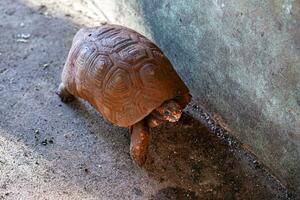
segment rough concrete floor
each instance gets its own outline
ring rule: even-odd
[[[229,146],[209,131],[204,125],[186,114],[178,124],[170,124],[153,130],[153,139],[146,165],[141,169],[134,165],[129,155],[129,135],[126,129],[116,127],[104,120],[93,108],[79,99],[68,105],[61,103],[59,99],[54,92],[59,83],[61,70],[70,46],[72,38],[79,26],[66,20],[44,15],[45,7],[35,10],[18,1],[6,0],[0,0],[0,132],[0,199],[186,199],[288,199],[290,194],[274,179],[269,175],[254,161],[237,149]]]

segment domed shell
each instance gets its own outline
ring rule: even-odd
[[[74,36],[73,43],[66,64],[63,77],[67,77],[65,85],[72,94],[81,97],[89,102],[95,107],[110,121],[120,126],[127,127],[132,125],[141,120],[167,100],[182,96],[190,92],[173,68],[169,60],[155,44],[142,35],[128,28],[116,25],[103,25],[105,26],[90,28],[83,28]]]

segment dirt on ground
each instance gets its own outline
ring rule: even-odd
[[[48,6],[31,7],[17,0],[0,0],[0,170],[0,199],[138,199],[153,199],[157,200],[178,199],[295,199],[292,193],[288,192],[255,158],[242,149],[242,145],[232,139],[219,127],[209,120],[209,116],[196,106],[190,105],[181,120],[175,124],[167,124],[152,130],[153,136],[146,165],[142,168],[137,167],[132,161],[129,154],[129,137],[128,130],[110,124],[90,105],[79,99],[69,104],[62,103],[55,93],[60,81],[60,76],[73,36],[81,25],[75,24],[70,15],[61,18],[50,16]]]

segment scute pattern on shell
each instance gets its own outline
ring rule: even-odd
[[[149,114],[154,109],[161,105],[164,101],[188,93],[188,89],[177,74],[167,58],[158,47],[145,37],[138,33],[130,29],[116,25],[106,25],[99,27],[81,29],[75,36],[63,71],[62,78],[63,82],[70,93],[80,97],[88,101],[95,107],[110,121],[120,126],[128,127],[139,121]]]

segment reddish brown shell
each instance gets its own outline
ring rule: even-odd
[[[63,71],[62,80],[69,92],[88,101],[95,107],[110,121],[120,126],[128,127],[134,124],[142,119],[167,100],[182,96],[189,93],[188,89],[173,68],[169,60],[155,44],[142,35],[130,29],[116,25],[103,25],[105,26],[90,28],[83,28],[76,34]]]

